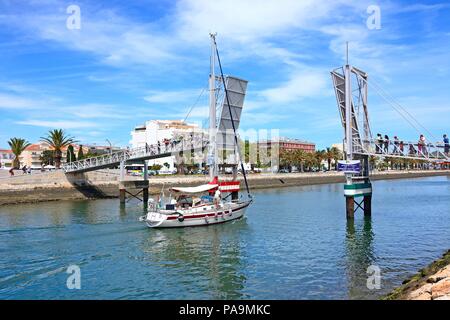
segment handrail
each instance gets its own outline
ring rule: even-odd
[[[417,142],[407,142],[399,140],[389,140],[386,145],[386,140],[370,139],[363,140],[357,139],[353,139],[353,153],[377,156],[411,159],[434,161],[439,160],[450,161],[449,154],[445,154],[441,149],[445,148],[445,144],[441,142],[434,143],[428,142],[424,144]]]
[[[124,150],[89,158],[64,164],[62,167],[65,173],[95,170],[94,168],[120,164],[122,162],[126,162],[139,159],[145,159],[147,158],[167,156],[174,153],[178,153],[196,149],[205,148],[210,141],[202,137],[202,139],[196,139],[189,141],[182,140],[179,142],[172,142],[168,144],[156,144],[139,147],[127,150]]]

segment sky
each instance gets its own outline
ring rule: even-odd
[[[188,122],[206,123],[210,44],[209,32],[217,32],[217,41],[224,72],[249,81],[241,125],[242,131],[278,129],[281,136],[315,142],[319,150],[343,140],[343,132],[329,72],[346,63],[346,42],[349,42],[349,63],[369,73],[369,82],[378,85],[421,124],[412,125],[375,91],[369,85],[369,110],[372,132],[398,136],[404,140],[416,141],[421,132],[431,140],[440,139],[443,133],[450,133],[450,1],[410,1],[286,0],[268,1],[246,0],[190,0],[170,1],[138,0],[118,1],[0,0],[0,148],[7,148],[10,137],[20,137],[36,143],[49,129],[61,128],[82,143],[107,144],[106,139],[119,146],[129,145],[131,129],[151,119],[184,119],[192,107]],[[74,17],[71,4],[80,8],[80,24],[67,25]],[[379,7],[380,19],[374,19],[373,5]]]

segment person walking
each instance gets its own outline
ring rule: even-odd
[[[400,142],[397,136],[394,136],[394,148],[393,152],[394,154],[398,154],[399,152],[399,144]]]
[[[447,156],[449,156],[450,146],[449,139],[447,135],[445,134],[443,135],[444,149],[444,154]]]
[[[378,132],[377,137],[376,152],[377,154],[382,153],[383,139],[381,134],[379,133]]]
[[[390,143],[388,135],[385,135],[384,138],[384,149],[385,153],[388,153],[389,151],[389,145]]]
[[[426,140],[423,134],[421,134],[419,138],[418,145],[418,150],[420,156],[421,152],[425,157],[426,151]]]

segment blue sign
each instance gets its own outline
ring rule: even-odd
[[[361,168],[360,161],[358,160],[339,160],[338,163],[338,171],[341,171],[345,173],[359,173],[361,172]]]

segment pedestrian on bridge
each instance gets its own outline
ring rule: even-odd
[[[394,136],[394,148],[393,153],[395,154],[399,154],[399,144],[400,142],[397,136]]]
[[[384,149],[385,153],[388,153],[389,151],[389,147],[390,141],[388,135],[385,135],[384,138]]]
[[[382,135],[379,132],[377,135],[377,139],[376,152],[377,154],[382,153],[383,141]]]
[[[427,152],[426,147],[426,140],[423,134],[421,134],[419,138],[418,145],[419,156],[421,153],[425,156]]]
[[[449,156],[450,146],[449,139],[447,135],[445,133],[443,136],[444,148],[444,152],[446,156]]]

